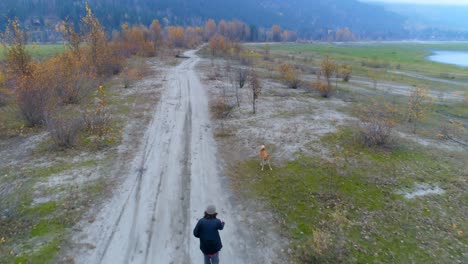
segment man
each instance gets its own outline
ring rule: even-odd
[[[200,219],[195,227],[193,231],[194,236],[200,239],[200,248],[204,255],[204,264],[219,264],[219,252],[222,247],[220,236],[218,230],[223,230],[224,226],[224,222],[216,218],[217,214],[215,206],[211,205],[207,207],[205,213],[204,218]]]

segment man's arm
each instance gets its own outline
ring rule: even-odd
[[[223,230],[225,223],[224,221],[219,220],[218,230],[219,228],[219,230]]]
[[[193,235],[198,238],[200,238],[200,222],[199,220],[193,231]]]

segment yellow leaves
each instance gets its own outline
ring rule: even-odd
[[[90,8],[88,3],[86,1],[85,7],[87,15],[88,16],[92,16],[92,12],[91,8]]]
[[[283,80],[283,81],[287,82],[289,87],[292,88],[297,88],[299,84],[299,80],[298,71],[291,65],[286,63],[281,65],[280,66],[278,70],[281,75],[281,77]]]
[[[410,95],[408,103],[407,117],[407,121],[411,123],[412,122],[417,122],[422,121],[425,117],[431,105],[432,100],[429,95],[429,88],[415,87],[417,88],[413,89]]]
[[[1,237],[0,240],[0,244],[5,243],[7,242],[5,241],[7,241],[5,237]]]
[[[463,234],[463,230],[459,229],[458,228],[457,224],[453,223],[452,225],[452,229],[455,230],[456,230],[456,233],[458,236],[462,236]]]

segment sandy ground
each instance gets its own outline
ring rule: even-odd
[[[172,70],[166,77],[165,88],[151,124],[145,135],[145,143],[140,152],[135,154],[132,169],[119,190],[100,212],[93,223],[82,223],[74,239],[77,246],[74,259],[76,263],[202,263],[203,259],[198,242],[192,235],[192,230],[208,204],[216,204],[220,218],[227,223],[224,231],[220,231],[224,246],[220,254],[222,263],[276,263],[278,248],[274,234],[259,233],[254,222],[230,194],[226,178],[221,173],[221,167],[212,133],[208,109],[207,97],[193,66],[199,61],[193,51],[186,54],[190,57]]]

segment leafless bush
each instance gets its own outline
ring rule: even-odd
[[[239,63],[240,61],[241,65],[246,66],[251,66],[252,64],[252,60],[249,58],[245,56],[240,56],[239,59]]]
[[[387,104],[380,104],[374,103],[372,107],[367,108],[363,116],[363,123],[361,126],[360,132],[361,140],[364,145],[369,146],[391,147],[393,144],[392,132],[395,125],[395,118],[396,109],[393,105]]]
[[[322,97],[326,98],[330,97],[333,94],[334,90],[332,86],[327,83],[323,83],[321,80],[321,74],[319,73],[315,81],[310,83],[309,86],[315,91]]]
[[[122,79],[123,77],[124,88],[129,88],[133,82],[140,80],[146,76],[150,73],[150,70],[147,64],[141,63],[137,65],[133,65],[129,67],[125,67],[123,70]]]
[[[52,139],[55,145],[55,146],[63,148],[69,148],[75,146],[77,136],[78,136],[79,132],[83,127],[83,120],[79,118],[73,117],[69,118],[56,116],[58,117],[46,116],[46,125]]]
[[[236,75],[236,81],[239,87],[239,88],[243,88],[248,77],[248,70],[241,68],[239,68]]]
[[[36,82],[33,78],[28,78],[28,80],[22,83],[15,92],[16,94],[16,101],[22,115],[24,119],[29,126],[43,125],[45,120],[45,113],[53,108],[52,94],[48,88],[44,84],[40,82]]]
[[[256,111],[256,103],[261,93],[262,89],[262,85],[259,77],[257,73],[253,70],[252,70],[250,74],[250,83],[252,94],[252,102],[253,112],[255,115]]]
[[[219,98],[217,98],[211,105],[211,111],[214,117],[218,119],[220,119],[228,117],[234,108],[234,106],[233,104],[229,104],[226,99],[225,99],[221,97]]]
[[[439,139],[444,140],[449,140],[459,144],[463,146],[468,147],[468,143],[463,141],[462,139],[465,132],[465,127],[462,122],[461,122],[457,120],[449,120],[444,122],[439,130],[438,137]]]
[[[110,125],[110,116],[106,110],[98,108],[96,111],[92,112],[87,112],[83,114],[83,116],[82,121],[83,119],[85,129],[92,135],[103,136],[108,133],[108,132]]]
[[[208,80],[217,80],[221,78],[222,76],[219,69],[217,68],[213,68],[211,72],[207,75]]]
[[[351,77],[352,72],[352,68],[351,66],[347,64],[342,64],[339,70],[339,74],[344,82],[349,82],[349,81]]]

